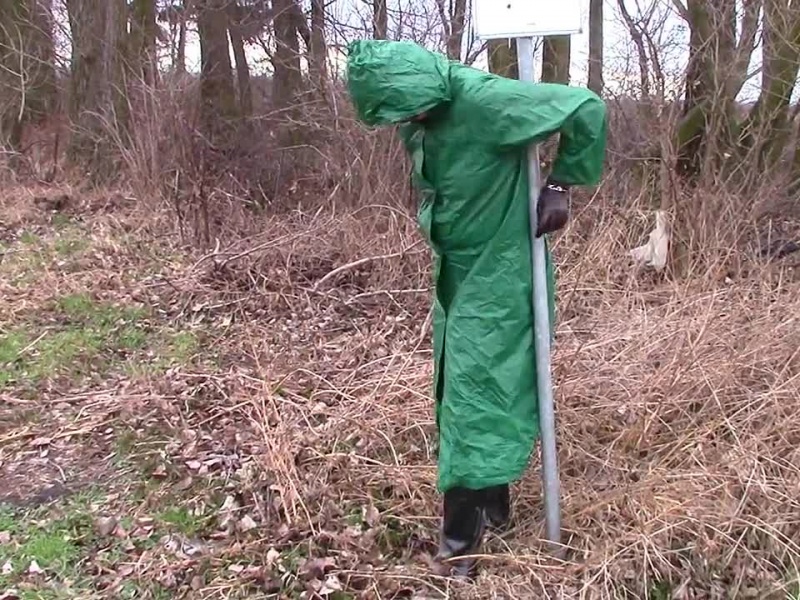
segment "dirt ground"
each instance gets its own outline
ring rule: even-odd
[[[600,241],[571,252],[568,238],[557,243],[560,317],[554,358],[566,558],[561,562],[542,551],[543,519],[537,461],[514,491],[517,526],[510,537],[489,537],[481,576],[473,586],[440,578],[431,569],[440,511],[435,482],[436,435],[431,402],[427,256],[410,219],[377,207],[367,215],[295,214],[265,219],[264,235],[204,253],[184,247],[165,216],[144,215],[125,194],[79,194],[71,189],[10,188],[0,197],[0,599],[209,598],[429,598],[800,598],[800,287],[790,258],[741,281],[643,281]]]

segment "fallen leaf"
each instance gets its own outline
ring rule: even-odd
[[[280,577],[266,577],[263,583],[264,591],[270,594],[278,594],[284,586]]]
[[[30,445],[34,447],[41,447],[49,445],[52,441],[52,438],[48,437],[40,437],[36,438],[30,442]]]
[[[117,519],[111,515],[106,517],[100,517],[95,520],[95,528],[97,532],[100,536],[107,536],[113,533],[117,525]]]
[[[237,508],[237,504],[235,498],[229,494],[225,499],[222,506],[220,507],[220,511],[224,511],[231,510]]]
[[[187,467],[188,468],[192,470],[199,470],[203,465],[204,464],[199,461],[195,460],[190,460],[185,463]]]
[[[257,527],[257,523],[248,515],[245,515],[239,522],[239,528],[241,532],[247,532]]]
[[[336,566],[335,560],[330,557],[326,557],[322,558],[317,558],[306,561],[302,573],[305,578],[309,580],[314,579],[322,580],[328,571]]]
[[[191,476],[187,476],[181,480],[176,486],[177,490],[184,491],[191,487],[193,483],[193,479]]]
[[[366,509],[364,518],[366,523],[371,527],[375,527],[378,523],[380,519],[380,513],[374,505],[370,504],[370,506]]]
[[[5,531],[0,531],[0,544],[6,544],[10,543],[11,539],[11,535],[9,532]]]
[[[334,593],[343,589],[341,583],[336,575],[329,575],[325,580],[318,592],[321,596],[326,596]]]
[[[221,463],[222,463],[222,459],[218,457],[213,457],[215,458],[206,459],[208,460],[204,461],[204,466],[209,467],[209,468]]]
[[[123,565],[117,570],[117,574],[121,577],[126,578],[133,574],[135,568],[131,565]]]
[[[245,576],[252,579],[261,579],[264,575],[264,571],[261,566],[251,565],[246,568],[244,572]]]
[[[127,532],[122,526],[118,524],[116,528],[114,529],[113,533],[115,537],[122,539],[126,539],[129,537]]]
[[[8,589],[0,594],[0,600],[20,600],[19,594],[16,590],[12,589]]]
[[[243,572],[245,568],[243,565],[237,564],[233,564],[228,567],[228,570],[236,574],[239,574]]]
[[[162,464],[159,464],[154,470],[151,475],[156,478],[165,478],[167,475],[166,467]]]
[[[181,543],[179,539],[175,536],[168,534],[161,538],[161,542],[165,549],[169,552],[174,554],[181,549]]]
[[[184,554],[189,557],[193,557],[202,554],[206,548],[202,541],[195,539],[185,539],[181,549]]]
[[[43,569],[39,566],[36,560],[32,560],[28,569],[28,573],[32,575],[36,575],[44,573]]]
[[[5,575],[10,575],[13,571],[13,566],[10,560],[5,562],[2,568],[2,574]]]
[[[277,560],[280,556],[280,552],[271,547],[266,554],[266,562],[268,567],[274,565]]]
[[[190,582],[190,586],[192,590],[197,591],[203,587],[204,583],[203,579],[200,575],[195,575]]]
[[[158,578],[158,582],[164,587],[168,589],[174,588],[177,584],[177,580],[175,574],[171,571],[166,571]]]

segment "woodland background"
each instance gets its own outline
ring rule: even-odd
[[[541,80],[568,84],[579,70],[610,107],[610,136],[605,174],[599,187],[574,191],[570,225],[553,239],[560,297],[554,363],[567,562],[541,552],[542,514],[537,460],[517,490],[518,528],[511,539],[490,538],[484,573],[476,586],[457,585],[437,576],[429,564],[437,542],[439,499],[434,488],[436,441],[430,386],[430,257],[417,231],[408,163],[392,131],[370,131],[355,122],[342,79],[346,41],[363,37],[410,39],[505,76],[517,77],[514,43],[476,41],[467,0],[302,1],[2,0],[0,15],[0,598],[567,598],[798,598],[800,546],[800,339],[797,260],[800,237],[800,122],[795,94],[800,64],[800,4],[794,0],[589,0],[587,60],[577,56],[568,37],[546,38],[537,49]],[[646,242],[658,219],[671,239],[664,269],[633,261],[629,250]],[[198,39],[200,72],[187,66]],[[603,43],[613,23],[625,38]]]

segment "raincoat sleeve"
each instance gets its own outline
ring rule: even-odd
[[[498,77],[490,80],[477,91],[478,101],[487,124],[485,139],[500,150],[510,150],[542,142],[556,133],[560,134],[559,146],[550,177],[554,180],[567,185],[596,185],[602,176],[607,134],[607,108],[601,98],[588,89],[556,84],[532,83]]]

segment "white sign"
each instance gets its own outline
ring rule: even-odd
[[[554,35],[569,35],[581,32],[583,21],[580,0],[473,0],[473,15],[477,36],[482,39],[530,37],[538,37]]]

